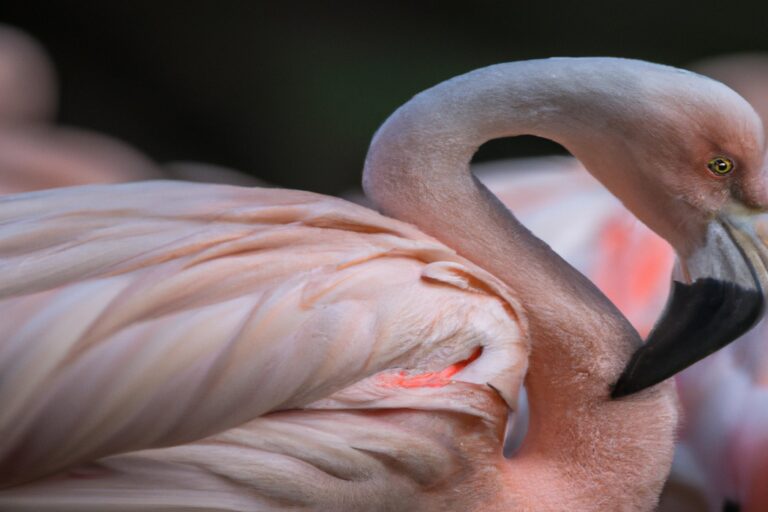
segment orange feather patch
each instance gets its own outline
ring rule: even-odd
[[[380,384],[389,387],[418,388],[419,387],[441,387],[450,383],[453,376],[477,359],[478,359],[482,352],[482,347],[478,347],[469,358],[452,364],[444,369],[436,372],[429,372],[413,375],[409,375],[404,371],[400,371],[395,374],[388,374],[380,376]]]

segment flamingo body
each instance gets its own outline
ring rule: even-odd
[[[4,256],[0,309],[4,318],[17,318],[0,355],[5,364],[0,427],[4,439],[3,470],[6,482],[29,479],[72,466],[61,476],[0,493],[4,507],[52,505],[48,496],[71,503],[72,510],[98,502],[97,489],[110,489],[112,498],[134,507],[189,506],[209,492],[208,500],[232,499],[259,508],[275,499],[287,509],[311,498],[317,510],[364,503],[415,507],[415,488],[437,486],[478,485],[469,437],[487,454],[502,434],[508,406],[498,397],[516,397],[527,363],[527,341],[520,309],[507,286],[436,241],[409,226],[344,201],[304,192],[158,182],[114,187],[89,187],[17,196],[3,202],[0,250]],[[484,353],[474,362],[437,386],[403,386],[409,375],[437,371],[469,357],[480,346]],[[111,457],[93,466],[76,464],[114,453],[186,443],[219,432],[201,443]],[[169,470],[159,485],[171,485],[173,499],[142,492],[157,473]],[[281,413],[248,422],[267,412],[302,407],[305,411]],[[405,494],[390,502],[394,482]],[[395,469],[385,462],[409,454]],[[402,414],[402,408],[418,410],[420,414]]]
[[[5,197],[0,202],[0,309],[15,320],[0,344],[2,375],[0,426],[0,504],[7,509],[162,509],[459,510],[648,510],[654,507],[671,463],[677,409],[670,383],[656,384],[702,354],[695,346],[673,366],[656,372],[636,331],[601,292],[526,229],[469,173],[468,162],[478,146],[491,137],[532,133],[561,142],[640,217],[673,244],[696,275],[734,291],[728,299],[757,309],[766,268],[744,209],[764,208],[762,125],[747,102],[721,84],[668,67],[618,59],[554,59],[493,66],[453,79],[413,98],[381,127],[368,154],[363,181],[367,194],[395,221],[350,203],[303,192],[167,183],[82,187]],[[502,437],[508,408],[513,408],[524,374],[531,405],[531,428],[520,451],[509,461],[502,457]],[[721,179],[708,171],[707,161],[727,150],[739,164],[740,173]],[[714,342],[725,343],[749,326],[749,317]],[[681,120],[695,120],[697,131],[681,130]],[[711,264],[711,254],[727,258],[730,266]],[[624,399],[610,399],[618,379]],[[742,238],[722,239],[726,225]],[[658,353],[678,353],[674,342]]]

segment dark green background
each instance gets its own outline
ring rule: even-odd
[[[289,3],[270,4],[245,1],[215,1],[45,2],[4,0],[0,7],[0,20],[24,29],[42,41],[54,59],[61,82],[60,122],[105,132],[133,144],[157,160],[202,160],[242,170],[279,185],[335,193],[357,184],[368,140],[386,115],[418,91],[454,75],[496,62],[556,55],[608,55],[640,58],[677,65],[723,52],[768,50],[768,2],[599,2],[595,1],[523,2],[425,2]],[[552,143],[530,138],[489,142],[476,158],[484,159],[559,151]]]

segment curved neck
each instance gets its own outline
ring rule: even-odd
[[[527,312],[533,348],[526,382],[531,405],[531,426],[521,455],[509,463],[510,486],[530,498],[533,489],[524,482],[561,481],[567,473],[574,493],[602,482],[618,493],[646,493],[646,500],[657,494],[671,462],[675,409],[670,391],[653,390],[624,401],[609,401],[610,387],[642,340],[614,306],[585,278],[528,231],[468,170],[471,157],[482,143],[492,138],[531,134],[557,141],[578,156],[603,183],[616,179],[602,169],[612,169],[623,145],[615,134],[617,110],[621,95],[621,73],[608,86],[595,79],[595,65],[592,59],[554,59],[491,66],[453,79],[422,93],[400,108],[377,132],[366,159],[364,190],[387,214],[414,224],[505,281],[520,299]],[[601,58],[620,69],[622,61]]]

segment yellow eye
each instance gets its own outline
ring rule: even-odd
[[[708,169],[713,173],[717,175],[725,175],[730,173],[734,169],[734,164],[732,160],[726,157],[719,156],[721,157],[716,157],[710,160],[707,165]]]

